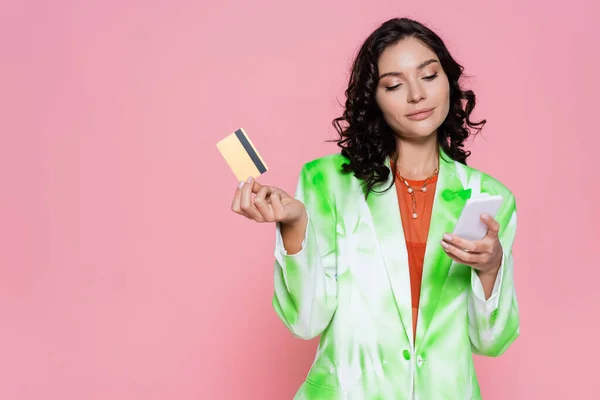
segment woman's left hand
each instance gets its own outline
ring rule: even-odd
[[[503,250],[500,242],[498,236],[500,226],[498,222],[494,219],[483,213],[481,219],[487,225],[488,229],[486,236],[482,240],[476,241],[471,241],[449,234],[445,234],[441,243],[449,257],[461,264],[467,265],[477,270],[479,276],[482,274],[496,276],[501,264],[503,254]]]

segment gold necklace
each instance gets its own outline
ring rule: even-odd
[[[416,206],[415,191],[409,183],[401,176],[399,171],[397,169],[398,175],[407,187],[408,192],[411,196],[412,200],[412,211],[413,209],[412,218],[415,219],[419,216],[416,211]],[[419,190],[423,193],[427,191],[427,185],[429,180],[438,174],[439,170],[438,166],[434,171],[425,181]]]

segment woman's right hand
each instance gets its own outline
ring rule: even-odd
[[[245,182],[241,182],[238,186],[235,192],[231,208],[234,212],[257,222],[279,222],[286,225],[295,225],[304,221],[307,216],[304,204],[300,201],[294,198],[281,189],[274,186],[269,186],[263,185],[251,178]],[[254,198],[251,197],[255,194]]]

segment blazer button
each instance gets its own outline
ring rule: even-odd
[[[419,367],[422,366],[424,360],[423,359],[421,356],[417,356],[417,364]]]
[[[410,354],[409,350],[407,350],[405,349],[402,354],[403,354],[404,359],[406,360],[410,360]]]

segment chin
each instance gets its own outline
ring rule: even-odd
[[[421,139],[425,139],[436,135],[437,130],[440,126],[436,124],[422,124],[422,126],[413,126],[408,129],[402,129],[400,135],[405,138]]]

